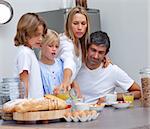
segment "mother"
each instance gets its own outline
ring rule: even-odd
[[[70,85],[72,82],[75,83],[74,80],[81,67],[81,66],[84,61],[86,53],[86,44],[88,41],[89,36],[90,32],[89,18],[87,12],[83,7],[77,6],[73,8],[72,8],[68,14],[66,21],[65,27],[65,31],[64,33],[60,35],[60,48],[58,56],[63,60],[64,64],[64,78],[62,83],[61,86],[64,90],[66,90],[70,89]]]

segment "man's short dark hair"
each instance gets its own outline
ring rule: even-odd
[[[107,34],[107,33],[101,31],[97,31],[90,34],[90,42],[88,44],[88,49],[89,47],[89,46],[93,44],[98,45],[103,45],[107,48],[106,51],[106,55],[109,51],[110,45],[110,40]]]

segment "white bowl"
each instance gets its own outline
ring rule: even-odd
[[[103,110],[105,106],[105,103],[100,103],[102,104],[96,104],[90,105],[90,110],[96,110],[98,112]]]
[[[90,109],[90,105],[86,103],[75,103],[75,109],[81,111],[85,110],[89,110]]]
[[[130,103],[124,102],[119,102],[115,104],[112,104],[113,107],[118,108],[128,108],[130,105]]]

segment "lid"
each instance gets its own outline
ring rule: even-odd
[[[3,82],[18,82],[19,80],[19,78],[15,77],[10,77],[8,78],[3,78]]]
[[[142,74],[146,73],[150,74],[150,67],[145,67],[139,70],[141,71],[138,73]]]

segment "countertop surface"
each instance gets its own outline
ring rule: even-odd
[[[57,120],[49,121],[49,123],[47,124],[39,124],[31,123],[19,124],[15,122],[17,121],[6,121],[0,120],[0,129],[70,129],[68,128],[75,129],[85,128],[88,129],[150,129],[150,108],[145,108],[140,106],[134,105],[134,107],[132,107],[124,109],[116,109],[110,106],[109,107],[105,107],[103,111],[100,112],[100,114],[97,119],[92,121],[86,122],[65,122],[65,120]]]

